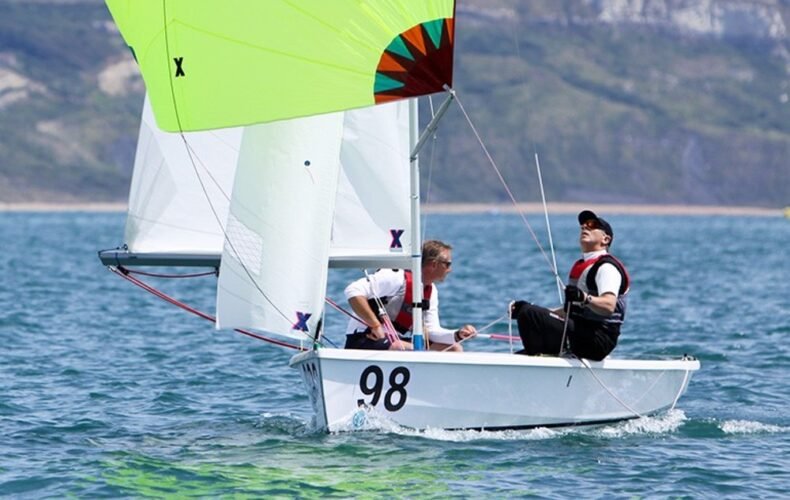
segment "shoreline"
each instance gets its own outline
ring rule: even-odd
[[[548,203],[548,212],[562,214],[576,213],[587,208],[606,215],[620,214],[635,215],[709,215],[779,217],[786,216],[790,209],[734,206],[678,205],[577,203]],[[513,213],[543,213],[543,205],[539,203],[521,203],[516,206],[508,204],[472,203],[438,203],[422,205],[422,212],[432,214]],[[122,213],[127,211],[127,203],[40,203],[36,202],[26,203],[14,203],[0,202],[0,212],[86,212]]]

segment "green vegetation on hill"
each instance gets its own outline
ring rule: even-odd
[[[592,24],[569,26],[545,23],[471,23],[465,31],[460,20],[456,87],[514,192],[523,200],[536,200],[539,195],[533,153],[539,153],[548,198],[557,201],[589,201],[758,205],[781,206],[790,202],[790,103],[780,103],[781,94],[789,92],[784,61],[766,44],[715,39],[708,37],[686,38],[649,28]],[[439,202],[477,198],[505,200],[505,193],[477,147],[460,112],[452,125],[443,124],[431,197]]]
[[[104,23],[110,20],[104,4],[79,4],[50,5],[19,3],[0,3],[0,55],[0,68],[28,79],[27,98],[14,101],[0,108],[0,201],[58,201],[79,200],[102,201],[123,199],[127,193],[142,98],[140,94],[111,98],[97,89],[97,75],[109,62],[120,58],[126,49],[117,34],[108,33]],[[12,88],[0,91],[0,99],[18,90]]]
[[[469,2],[480,9],[515,6],[521,20],[460,10],[457,26],[455,89],[520,202],[539,199],[533,153],[539,152],[547,196],[551,201],[632,202],[784,206],[790,204],[790,82],[787,40],[760,41],[684,35],[647,26],[551,21],[558,10],[571,9],[574,17],[588,14],[584,3],[539,1],[522,4],[508,0]],[[113,95],[99,89],[98,76],[110,66],[130,59],[127,47],[110,26],[111,19],[102,2],[46,3],[0,2],[0,201],[123,201],[128,190],[142,99],[140,83]],[[422,157],[423,177],[432,176],[428,201],[505,201],[505,192],[487,162],[457,105],[441,125],[435,151],[426,150]],[[14,97],[20,88],[3,86],[3,71],[26,79],[25,98]],[[423,119],[428,119],[428,106],[422,105]]]

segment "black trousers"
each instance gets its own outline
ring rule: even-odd
[[[555,356],[559,355],[565,320],[555,315],[547,309],[530,304],[524,304],[519,310],[515,312],[520,336],[524,347],[524,353],[530,355],[547,354]],[[602,323],[587,321],[580,319],[569,319],[566,332],[566,338],[570,346],[570,351],[579,358],[584,358],[598,361],[603,359],[614,349],[620,331],[612,331],[604,327]]]
[[[347,334],[346,338],[345,349],[385,350],[389,349],[392,344],[388,338],[372,340],[366,336],[370,331],[369,327],[363,331]],[[403,341],[410,342],[413,340],[409,337],[399,335],[399,339]]]

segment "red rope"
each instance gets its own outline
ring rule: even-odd
[[[347,311],[338,304],[328,297],[326,297],[325,300],[327,303],[338,311],[363,324],[367,324],[366,322],[352,313]],[[369,326],[371,325],[366,325]]]
[[[130,275],[127,269],[122,269],[110,266],[107,266],[112,272],[161,299],[176,306],[211,322],[216,323],[216,318],[210,315],[200,311],[156,289],[135,277]],[[270,338],[242,329],[233,329],[238,333],[260,340],[284,347],[302,351],[307,350],[306,348],[290,344],[285,342]],[[138,271],[134,271],[141,274],[151,275],[149,273],[145,273]]]
[[[400,340],[400,339],[388,315],[384,315],[381,319],[383,324],[384,329],[388,339],[393,343]],[[354,314],[347,311],[329,297],[325,297],[325,301],[331,306],[342,313],[359,322],[366,325],[368,328],[372,328],[372,326]]]

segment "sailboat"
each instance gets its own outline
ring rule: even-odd
[[[453,100],[452,75],[455,6],[453,0],[386,0],[315,2],[234,0],[197,8],[187,0],[105,0],[139,65],[148,90],[131,192],[125,246],[100,253],[101,261],[115,270],[148,265],[202,266],[218,269],[216,327],[260,332],[296,343],[300,351],[288,363],[301,375],[319,428],[329,431],[361,429],[373,418],[382,418],[412,429],[503,429],[598,424],[647,416],[674,407],[700,364],[690,357],[667,360],[606,359],[598,362],[566,357],[530,357],[503,353],[345,350],[326,346],[323,325],[328,267],[333,266],[373,269],[382,267],[412,269],[415,303],[422,298],[420,255],[419,150]],[[418,134],[417,98],[442,91],[448,96],[422,135]],[[166,171],[179,168],[193,171],[184,188],[161,180],[188,176],[167,176]],[[414,307],[414,336],[422,336],[421,307]]]

